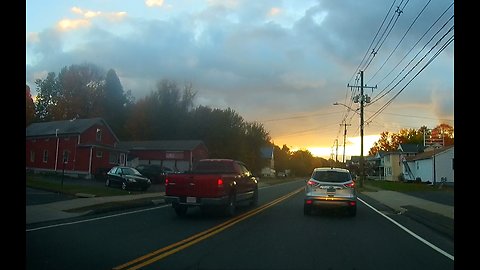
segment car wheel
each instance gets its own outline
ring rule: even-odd
[[[235,194],[231,194],[229,197],[227,205],[225,205],[224,212],[225,215],[229,217],[230,217],[234,216],[236,208],[236,198]]]
[[[105,186],[110,187],[110,181],[108,178],[105,183]]]
[[[304,204],[304,215],[308,216],[311,215],[311,207],[308,205]]]
[[[121,188],[122,190],[126,190],[127,189],[127,185],[126,182],[122,182]]]
[[[173,209],[174,209],[177,216],[182,217],[186,215],[188,207],[184,205],[177,204],[173,204]]]

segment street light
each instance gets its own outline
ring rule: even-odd
[[[354,109],[347,105],[342,103],[341,103],[336,102],[332,104],[335,105],[339,105],[343,106],[352,111],[360,115],[359,111],[358,113],[359,108],[355,109]]]

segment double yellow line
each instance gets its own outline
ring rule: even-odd
[[[130,270],[139,269],[171,255],[184,249],[220,232],[234,225],[239,222],[259,213],[271,207],[304,190],[304,186],[294,191],[274,200],[273,201],[261,206],[244,213],[218,225],[180,241],[155,251],[121,265],[111,268],[114,270],[128,269]]]

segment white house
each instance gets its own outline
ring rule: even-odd
[[[407,164],[410,170],[413,175],[414,179],[420,178],[421,182],[441,183],[443,179],[446,184],[453,185],[454,183],[454,145],[451,145],[440,148],[426,148],[424,152],[417,155],[405,158]],[[407,167],[403,165],[403,172],[406,174]]]

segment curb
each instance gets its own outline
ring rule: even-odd
[[[397,209],[385,204],[370,196],[361,192],[361,194],[373,200],[387,208],[391,210],[394,214],[401,215],[405,216],[437,232],[442,235],[447,237],[452,240],[454,240],[454,220],[439,214],[423,209],[414,206],[408,205],[402,205]]]
[[[75,196],[81,198],[92,198],[97,196],[93,194],[80,193],[76,193]]]
[[[156,206],[165,203],[163,197],[156,198],[140,199],[137,200],[125,201],[109,202],[80,208],[70,209],[65,212],[84,212],[85,215],[98,214],[131,209],[152,206]]]
[[[402,208],[406,209],[404,215],[434,230],[451,239],[454,240],[454,220],[436,213],[431,212],[414,206],[406,205],[408,206],[402,206]]]

